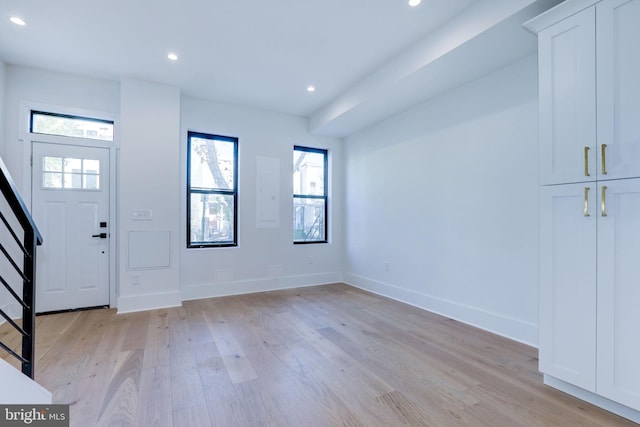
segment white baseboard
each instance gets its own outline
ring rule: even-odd
[[[149,294],[118,297],[118,314],[156,309],[163,308],[181,306],[181,296],[179,291]]]
[[[343,281],[349,285],[430,311],[485,330],[531,346],[538,347],[538,328],[536,324],[526,322],[471,306],[466,305],[409,290],[349,273],[344,273]]]
[[[327,273],[279,277],[250,280],[213,283],[209,283],[189,286],[182,289],[182,300],[190,300],[244,294],[313,286],[341,282],[341,274],[336,272]]]
[[[585,401],[628,419],[636,423],[640,424],[640,412],[580,388],[545,374],[544,379],[545,384]]]

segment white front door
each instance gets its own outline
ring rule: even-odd
[[[109,149],[102,148],[33,142],[32,210],[34,218],[44,239],[44,244],[37,250],[36,312],[43,312],[109,305],[109,187]]]

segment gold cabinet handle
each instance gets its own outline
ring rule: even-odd
[[[585,148],[584,146],[584,174],[587,178],[588,177],[590,176],[589,171],[589,161],[588,156],[589,158],[589,153],[590,147],[586,146]]]
[[[601,189],[601,215],[602,217],[606,217],[607,216],[606,209],[606,194],[607,186],[602,186]]]
[[[602,170],[602,174],[605,175],[607,174],[606,167],[606,156],[605,158],[606,153],[606,149],[607,145],[606,144],[602,144],[601,147],[601,160]],[[607,187],[602,187],[605,188]]]
[[[589,187],[585,187],[584,190],[584,215],[585,217],[589,217],[590,216],[589,211],[589,193],[590,189]]]

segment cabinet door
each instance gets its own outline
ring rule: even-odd
[[[597,39],[598,155],[604,151],[605,157],[599,159],[598,171],[600,179],[608,179],[634,177],[640,177],[640,46],[640,0],[605,0],[597,5]]]
[[[540,32],[538,37],[539,43],[539,88],[540,152],[540,184],[552,184],[590,181],[596,179],[596,93],[595,52],[595,7],[592,6]]]
[[[599,184],[598,194],[606,196],[598,205],[598,361],[597,390],[599,394],[640,411],[640,179],[631,179],[605,182]],[[602,209],[606,210],[606,216],[602,216]]]
[[[585,183],[540,187],[540,257],[539,368],[542,372],[595,393],[596,360],[596,183]]]

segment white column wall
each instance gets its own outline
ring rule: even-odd
[[[346,139],[344,143],[345,171],[346,250],[345,282],[401,300],[533,345],[537,344],[538,275],[538,196],[537,63],[535,55],[523,60],[373,126]]]
[[[180,266],[178,253],[179,215],[182,205],[179,198],[180,166],[180,95],[179,88],[131,79],[121,81],[120,106],[120,145],[118,190],[119,200],[119,286],[118,311],[123,312],[170,306],[180,305]],[[151,220],[139,221],[133,219],[133,213],[138,210],[147,210],[151,212]]]

